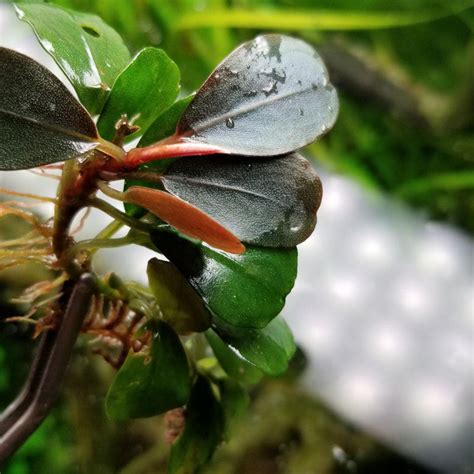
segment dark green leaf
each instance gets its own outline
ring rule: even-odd
[[[17,3],[16,7],[19,18],[30,24],[45,50],[50,54],[74,86],[81,101],[93,115],[99,112],[118,74],[123,70],[130,60],[130,54],[119,35],[97,16],[73,11],[50,5],[39,3]]]
[[[201,296],[210,310],[221,319],[233,326],[260,328],[265,326],[280,312],[284,305],[285,298],[293,286],[297,268],[297,249],[280,249],[253,247],[248,246],[246,252],[240,255],[228,254],[182,238],[175,233],[166,231],[156,231],[151,236],[153,242],[168,259],[175,264]]]
[[[206,332],[207,339],[218,361],[222,368],[229,376],[238,381],[245,384],[254,384],[260,381],[263,375],[263,374],[257,367],[238,355],[216,334],[214,330],[211,329]]]
[[[28,57],[6,48],[0,48],[0,83],[1,87],[0,102],[0,170],[25,169],[74,158],[95,148],[99,145],[97,132],[94,122],[86,110],[77,101],[59,79],[48,70]]]
[[[249,404],[250,399],[246,390],[241,387],[238,383],[229,379],[224,379],[219,384],[221,403],[224,415],[224,438],[228,441],[234,429],[242,418]]]
[[[147,417],[157,415],[185,404],[188,398],[191,386],[189,370],[186,354],[176,333],[166,324],[160,321],[154,321],[152,326],[153,334],[151,349],[149,354],[137,353],[130,353],[125,362],[117,374],[107,396],[106,403],[107,413],[111,418],[121,420],[131,418]]]
[[[175,131],[177,123],[183,112],[194,96],[189,96],[176,102],[159,116],[147,130],[140,140],[138,147],[147,146],[163,139],[173,134]],[[138,170],[145,171],[155,171],[160,174],[176,159],[168,159],[166,160],[159,160],[150,162],[140,166]],[[148,182],[137,180],[126,179],[124,185],[124,190],[126,190],[131,186],[144,186],[156,189],[162,189],[162,185],[158,182]],[[127,213],[138,218],[146,212],[144,209],[129,203],[125,203],[124,206]]]
[[[97,126],[102,137],[109,140],[113,139],[115,132],[115,124],[124,113],[132,124],[140,127],[143,133],[155,119],[173,103],[177,96],[179,89],[180,72],[177,66],[167,55],[163,50],[149,47],[140,51],[130,64],[117,78],[110,93],[101,113]],[[130,137],[134,137],[133,133]]]
[[[254,365],[265,373],[274,376],[280,375],[286,371],[289,361],[295,353],[296,348],[293,336],[288,326],[282,317],[279,316],[274,319],[265,327],[261,329],[247,329],[231,327],[225,324],[220,324],[217,320],[217,326],[216,331],[229,348],[237,355],[249,363]]]
[[[180,120],[177,131],[178,135],[185,137],[187,142],[197,142],[221,148],[224,152],[243,155],[271,156],[290,152],[309,144],[332,127],[337,116],[338,104],[336,91],[329,82],[327,71],[320,57],[312,47],[301,40],[275,34],[261,36],[241,46],[233,52],[219,65],[200,89]]]
[[[187,410],[185,430],[172,447],[168,464],[168,474],[195,474],[211,457],[223,437],[223,414],[222,409],[212,390],[209,381],[200,375],[193,387]]]
[[[322,193],[321,183],[309,162],[298,154],[294,153],[286,156],[256,159],[252,157],[225,157],[214,155],[200,158],[198,164],[193,157],[182,158],[174,162],[164,174],[163,183],[166,190],[201,209],[228,229],[242,241],[263,246],[278,247],[293,247],[306,239],[314,229],[316,222],[316,212],[320,204]]]
[[[211,317],[202,300],[188,282],[173,264],[153,258],[148,263],[147,271],[150,288],[156,298],[164,319],[178,334],[186,334],[192,332],[201,332],[206,330],[210,325]]]

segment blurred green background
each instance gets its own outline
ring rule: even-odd
[[[474,231],[474,133],[474,2],[450,0],[168,0],[57,0],[51,2],[82,11],[95,12],[117,29],[133,52],[149,45],[162,46],[181,68],[183,89],[190,91],[196,89],[220,60],[240,43],[262,32],[286,32],[314,44],[327,63],[333,82],[340,92],[341,106],[339,118],[333,131],[321,141],[309,147],[307,152],[330,170],[349,176],[374,192],[381,191],[409,204],[430,218],[451,223],[470,233]],[[208,473],[315,473],[328,474],[349,472],[372,473],[416,473],[425,471],[392,453],[344,423],[315,401],[307,398],[292,381],[304,363],[301,358],[294,362],[293,372],[284,379],[266,382],[254,391],[252,407],[232,442],[220,449]],[[64,394],[56,410],[1,473],[6,474],[47,473],[105,473],[139,474],[162,472],[166,457],[162,425],[158,419],[118,424],[106,421],[102,400],[113,372],[100,359],[88,357],[86,349],[79,348]],[[0,333],[0,407],[5,406],[20,386],[28,367],[28,353],[31,349],[30,334],[21,328],[12,327]],[[0,300],[5,302],[15,291],[4,274]],[[10,314],[18,309],[0,305],[0,314]]]

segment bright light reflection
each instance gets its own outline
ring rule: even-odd
[[[407,360],[410,354],[409,341],[408,335],[395,326],[388,324],[377,326],[370,331],[368,339],[368,346],[373,353],[380,359],[384,361],[398,361]]]

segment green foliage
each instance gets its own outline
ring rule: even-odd
[[[217,446],[221,442],[224,426],[224,418],[222,408],[213,392],[210,382],[206,378],[199,376],[193,387],[188,407],[188,415],[185,428],[183,433],[172,447],[168,467],[168,474],[192,474],[196,472],[209,460]]]
[[[203,299],[206,305],[214,315],[230,325],[240,327],[263,328],[280,312],[284,305],[285,298],[293,286],[296,277],[297,259],[297,249],[277,249],[254,247],[249,246],[243,255],[234,255],[214,250],[199,243],[195,243],[180,237],[175,233],[164,231],[155,231],[151,236],[154,244],[169,260],[173,262]]]
[[[125,362],[118,372],[111,386],[106,399],[107,412],[111,418],[121,420],[132,418],[147,417],[157,415],[185,404],[189,395],[191,384],[188,362],[179,338],[173,330],[165,323],[161,321],[151,321],[149,325],[152,331],[152,338],[151,347],[148,353],[129,354]]]
[[[237,328],[224,324],[219,321],[216,322],[216,332],[231,350],[241,359],[256,367],[263,372],[272,376],[277,376],[283,374],[288,367],[288,363],[295,353],[296,348],[292,334],[286,322],[279,316],[275,318],[262,329],[251,329]]]
[[[110,140],[115,136],[115,125],[124,113],[134,126],[140,127],[140,133],[146,131],[150,124],[166,110],[175,100],[179,91],[179,81],[180,77],[179,70],[174,62],[162,50],[154,48],[146,48],[140,51],[127,67],[117,78],[105,103],[98,122],[98,130],[103,138]]]
[[[211,321],[211,317],[204,305],[203,301],[179,271],[173,264],[159,260],[155,258],[149,261],[147,271],[150,288],[159,304],[163,320],[168,324],[179,334],[186,334],[205,331],[210,325]]]
[[[34,30],[43,47],[53,58],[74,86],[81,101],[93,115],[99,112],[117,76],[129,62],[130,54],[119,35],[98,17],[94,15],[86,14],[39,3],[30,3],[26,4],[18,3],[16,6],[19,17],[30,24]]]

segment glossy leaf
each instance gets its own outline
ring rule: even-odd
[[[229,324],[236,326],[259,328],[266,326],[283,308],[286,296],[293,286],[296,277],[297,263],[297,248],[287,249],[262,248],[249,246],[243,255],[234,255],[218,251],[182,238],[175,233],[158,230],[151,234],[152,241],[169,260],[175,264],[201,296],[211,312]]]
[[[89,114],[77,101],[59,79],[48,70],[33,60],[17,52],[4,48],[0,48],[0,83],[2,91],[0,98],[0,170],[25,169],[74,158],[100,145],[95,125]]]
[[[217,326],[216,331],[228,347],[238,356],[267,374],[273,376],[281,375],[286,371],[289,361],[295,353],[296,348],[293,336],[288,326],[282,317],[279,316],[274,319],[265,327],[261,329],[248,329],[229,327],[228,325],[217,322]]]
[[[163,50],[150,47],[140,51],[130,64],[117,78],[110,93],[101,113],[97,126],[102,137],[108,140],[113,139],[115,132],[115,125],[124,113],[132,124],[140,127],[142,132],[146,130],[153,121],[174,102],[179,91],[180,72],[177,66]],[[133,133],[130,137],[134,137]]]
[[[163,316],[163,320],[168,324],[179,334],[187,334],[191,332],[201,332],[206,330],[210,325],[211,321],[211,317],[202,300],[196,292],[173,264],[153,258],[149,261],[147,270],[149,285],[156,299]]]
[[[245,251],[245,248],[239,240],[228,230],[201,210],[182,200],[163,191],[137,186],[133,186],[128,189],[125,194],[125,198],[127,202],[140,206],[148,210],[164,221],[168,223],[181,232],[193,238],[202,240],[215,247],[228,252],[240,254]]]
[[[219,384],[221,404],[222,406],[224,417],[224,438],[228,441],[234,429],[242,418],[245,413],[250,401],[248,393],[235,381],[228,379],[224,379]]]
[[[168,464],[168,474],[195,474],[209,460],[222,439],[224,425],[222,408],[215,396],[208,380],[199,375],[193,388],[187,410],[186,424],[183,432],[172,447]]]
[[[233,154],[266,156],[288,153],[309,144],[332,127],[338,112],[337,92],[329,82],[327,70],[317,52],[309,44],[294,38],[273,34],[260,36],[236,49],[218,66],[198,92],[178,124],[177,134],[191,141],[217,146]]]
[[[152,124],[141,138],[138,145],[140,147],[146,146],[161,140],[173,134],[177,124],[183,112],[194,96],[191,95],[176,102],[160,115]],[[167,168],[175,159],[159,160],[146,163],[138,168],[143,171],[155,171],[159,173],[164,172]],[[154,189],[162,189],[161,183],[157,182],[148,182],[137,180],[126,179],[124,185],[124,191],[133,186],[145,186]],[[132,216],[139,217],[145,213],[144,209],[129,203],[125,203],[124,206],[127,213]]]
[[[209,156],[201,158],[198,163],[191,157],[179,159],[170,166],[163,177],[163,184],[166,190],[204,211],[228,229],[242,241],[263,246],[280,247],[293,247],[306,239],[314,229],[316,222],[316,212],[320,205],[322,194],[321,183],[309,162],[298,154],[294,153],[283,157],[261,158]]]
[[[263,375],[263,373],[257,367],[235,353],[217,334],[213,329],[209,329],[206,333],[207,339],[222,369],[232,378],[244,384],[254,384],[260,381]]]
[[[106,403],[107,413],[111,418],[121,420],[132,418],[147,417],[157,415],[185,404],[189,396],[191,385],[188,363],[185,352],[177,335],[168,325],[160,321],[154,321],[152,344],[149,354],[131,352],[117,374],[107,396]]]
[[[126,66],[130,60],[129,52],[119,35],[115,31],[96,16],[41,3],[17,3],[16,7],[19,18],[30,24],[43,47],[54,59],[73,85],[81,101],[93,115],[99,112],[117,76]]]

